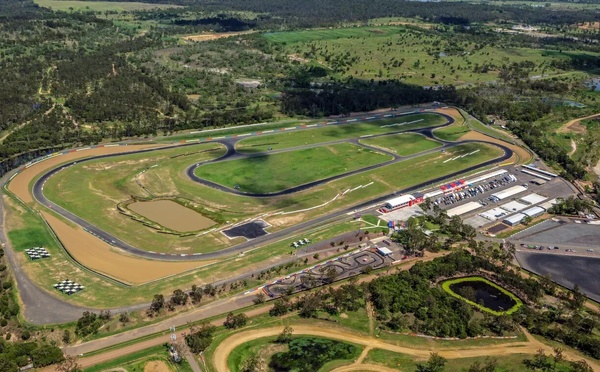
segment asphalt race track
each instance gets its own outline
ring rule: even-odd
[[[501,148],[505,152],[502,156],[462,170],[418,184],[412,187],[390,194],[322,216],[312,220],[303,222],[288,228],[262,236],[237,245],[214,252],[193,255],[163,254],[151,252],[137,248],[125,242],[54,203],[47,199],[43,193],[44,183],[51,177],[65,168],[75,164],[105,158],[162,150],[170,147],[163,147],[159,149],[148,149],[119,154],[102,155],[70,162],[50,170],[41,176],[33,185],[32,192],[34,199],[41,204],[46,206],[111,245],[134,255],[150,259],[173,261],[183,261],[203,259],[217,259],[243,252],[261,245],[267,242],[279,239],[327,223],[349,219],[348,213],[382,203],[388,199],[402,193],[412,192],[474,170],[509,159],[514,153],[509,148],[495,143],[488,143]],[[395,162],[402,161],[418,156],[422,156],[425,152],[406,157],[400,157],[396,156],[389,162],[361,169],[355,171],[302,185],[274,194],[268,195],[262,194],[256,195],[239,193],[249,197],[262,197],[288,194],[310,188],[329,181],[369,170]],[[219,143],[225,145],[227,150],[225,154],[219,158],[208,161],[215,162],[252,156],[261,156],[265,153],[249,154],[241,154],[236,152],[234,144],[243,138],[228,138],[217,140],[209,140],[201,143]],[[436,138],[440,142],[445,143],[444,146],[430,151],[436,152],[451,147],[466,143],[487,143],[482,141],[444,142]],[[205,162],[192,165],[187,169],[187,173],[193,180],[204,184],[208,182],[193,175],[193,169]],[[431,138],[435,138],[432,134],[433,128],[428,128],[404,132],[414,132],[421,133]],[[236,192],[238,191],[216,184],[208,184],[225,192]],[[445,124],[434,128],[440,128],[454,122],[451,117],[443,114],[435,113],[443,116],[449,121]],[[195,142],[172,146],[190,146],[199,143]],[[312,128],[304,128],[298,130],[308,130]],[[293,148],[286,151],[299,149]]]

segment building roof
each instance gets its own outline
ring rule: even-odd
[[[389,255],[393,253],[389,248],[383,247],[377,247],[377,251],[381,254],[385,256]]]
[[[493,177],[495,177],[509,173],[505,170],[500,170],[493,172],[482,175],[472,179],[467,180],[466,183],[469,184],[477,183],[483,181],[484,181]]]
[[[528,216],[533,217],[539,216],[545,212],[545,209],[542,208],[538,206],[534,206],[534,207],[524,210],[522,213]]]
[[[535,193],[531,193],[519,199],[529,204],[534,205],[540,203],[545,200],[547,199],[547,198],[541,195]]]
[[[412,195],[408,194],[406,194],[395,198],[387,200],[386,204],[393,206],[401,205],[409,202],[410,201],[415,199]]]
[[[447,215],[451,217],[457,215],[461,215],[477,209],[482,207],[483,206],[479,203],[475,202],[469,202],[462,205],[447,210]]]
[[[512,201],[510,202],[499,206],[501,208],[509,212],[514,212],[522,210],[528,207],[528,205],[526,204],[521,203],[517,201]]]
[[[540,178],[535,178],[530,181],[530,182],[537,183],[535,184],[541,185],[545,184],[547,181]]]
[[[524,187],[520,185],[517,185],[490,195],[497,198],[497,199],[502,200],[522,192],[527,191],[527,188]]]
[[[540,207],[545,209],[546,210],[550,209],[552,206],[558,203],[558,201],[556,198],[545,202],[539,205]]]
[[[483,212],[479,214],[481,216],[491,221],[494,221],[505,216],[509,214],[510,213],[505,210],[501,208],[497,207]]]
[[[510,224],[517,224],[521,222],[526,216],[526,215],[522,213],[518,213],[513,215],[512,215],[504,219],[504,222],[506,222]]]

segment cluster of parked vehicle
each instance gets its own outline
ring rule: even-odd
[[[291,243],[291,247],[292,246],[295,248],[299,248],[299,247],[307,244],[310,243],[310,240],[306,238],[302,239],[301,239],[298,241]]]
[[[488,191],[517,181],[516,177],[510,174],[509,174],[501,178],[497,178],[491,181],[475,186],[470,186],[459,191],[442,196],[434,200],[434,205],[450,205],[465,199],[477,196],[478,194],[482,194]],[[484,206],[488,204],[485,200],[479,200],[478,202]],[[489,200],[494,199],[491,196]],[[528,187],[525,183],[524,187]]]
[[[545,246],[533,245],[521,244],[521,247],[524,248],[539,250],[545,250],[543,249],[552,250],[554,249],[557,250],[560,248],[557,246]],[[565,251],[569,251],[568,249]]]

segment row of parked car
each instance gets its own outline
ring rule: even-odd
[[[485,192],[505,185],[509,183],[516,182],[517,178],[514,176],[509,174],[501,178],[498,178],[488,182],[475,186],[469,186],[471,187],[434,199],[434,205],[451,205],[464,199],[474,197]],[[479,203],[485,206],[487,202],[480,199]]]
[[[299,248],[299,247],[307,244],[310,243],[310,240],[306,238],[302,239],[301,239],[298,241],[291,243],[291,247],[292,246],[295,248]]]

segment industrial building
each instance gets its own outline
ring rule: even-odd
[[[534,218],[539,216],[545,213],[545,209],[542,208],[538,206],[536,206],[531,208],[530,208],[523,211],[522,213],[529,217]]]
[[[555,198],[538,205],[547,211],[549,209],[554,205],[558,203],[558,200]]]
[[[530,205],[534,205],[542,202],[546,200],[547,198],[541,195],[535,193],[531,193],[519,199],[522,201]]]
[[[479,203],[475,202],[469,202],[464,204],[447,210],[447,215],[450,217],[457,215],[459,216],[477,209],[482,207],[483,206]]]
[[[526,204],[521,203],[517,201],[512,201],[510,202],[499,206],[501,208],[509,212],[515,212],[520,211],[528,207],[528,205]]]
[[[512,215],[503,220],[503,224],[504,223],[510,226],[515,226],[521,223],[521,222],[526,216],[526,215],[522,213],[519,213]]]
[[[514,195],[527,191],[527,188],[523,186],[519,185],[517,185],[493,194],[489,197],[494,200],[499,201],[506,199]]]
[[[410,206],[417,203],[417,199],[413,196],[409,194],[406,194],[389,200],[384,204],[384,208],[389,211],[406,206]]]
[[[510,213],[505,210],[501,208],[497,207],[490,210],[484,211],[478,215],[490,221],[494,221],[505,216],[509,214]]]

